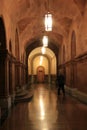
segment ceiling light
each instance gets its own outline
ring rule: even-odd
[[[41,50],[43,55],[44,53],[45,55],[46,50],[45,46],[44,48],[43,46]]]
[[[45,13],[45,31],[52,31],[52,14],[50,14],[49,11],[46,15]]]
[[[43,46],[46,47],[48,46],[48,36],[43,36],[42,43],[43,41]]]

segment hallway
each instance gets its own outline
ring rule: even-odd
[[[87,105],[83,104],[75,99],[76,98],[73,98],[68,95],[67,94],[65,99],[64,100],[61,94],[60,97],[57,97],[57,91],[55,88],[55,86],[51,86],[47,84],[37,84],[33,86],[34,88],[34,95],[31,101],[29,102],[27,102],[16,104],[10,112],[7,118],[3,124],[0,130],[87,130]]]

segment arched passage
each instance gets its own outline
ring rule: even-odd
[[[33,41],[28,43],[27,41],[25,48],[26,56],[26,82],[30,81],[27,79],[29,79],[28,72],[28,57],[32,51],[33,50],[37,48],[38,47],[42,47],[42,44],[40,39],[36,40]],[[51,50],[54,54],[56,59],[56,72],[57,70],[56,74],[58,71],[58,57],[57,59],[58,55],[59,47],[58,49],[59,45],[57,47],[56,43],[53,43],[53,41],[49,41],[48,47],[47,48]],[[53,77],[55,77],[53,73],[52,78],[52,79],[56,79]],[[54,68],[54,64],[53,67],[51,68]],[[53,59],[52,58],[52,60],[53,60]],[[51,63],[51,65],[52,65],[52,64]],[[29,68],[29,70],[30,70],[30,69]]]
[[[29,56],[28,57],[28,78],[30,82],[30,79],[32,83],[38,80],[35,79],[37,78],[36,74],[37,76],[36,71],[38,66],[43,66],[45,70],[45,76],[44,74],[45,78],[44,76],[44,82],[48,82],[46,83],[50,82],[49,83],[53,81],[53,79],[54,81],[57,73],[57,65],[56,67],[57,63],[56,57],[54,53],[51,49],[47,48],[46,49],[46,54],[43,55],[41,52],[41,47],[38,47],[32,51],[31,52]]]
[[[4,23],[2,18],[0,16],[0,96],[6,95],[5,94],[5,81],[6,83],[5,78],[6,78],[5,74],[6,70],[5,63],[6,53],[7,55],[6,46],[6,41],[5,28]]]
[[[2,18],[0,18],[0,50],[5,50],[6,48],[6,39],[5,30],[4,23]]]

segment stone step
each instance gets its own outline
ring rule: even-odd
[[[14,97],[20,97],[24,96],[28,94],[28,91],[27,90],[23,90],[21,91],[19,92],[21,93],[16,93],[16,96]]]
[[[31,100],[33,96],[33,91],[32,90],[28,90],[24,92],[23,91],[21,95],[20,93],[17,97],[16,95],[15,102],[15,103],[26,102]]]

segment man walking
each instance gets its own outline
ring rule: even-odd
[[[60,91],[61,89],[64,97],[65,95],[65,91],[64,86],[65,82],[65,78],[63,74],[64,73],[59,73],[58,78],[58,95],[60,95]]]

